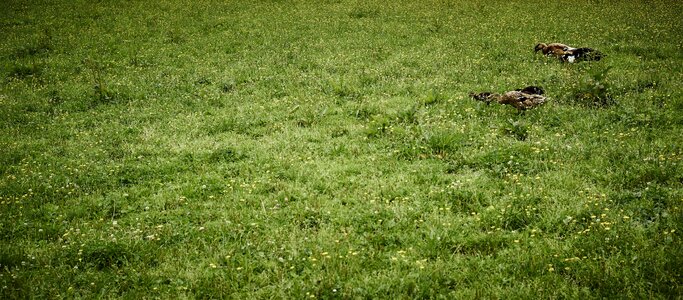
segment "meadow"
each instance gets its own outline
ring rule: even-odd
[[[147,299],[277,299],[680,298],[683,293],[683,21],[683,1],[472,1],[468,0],[384,1],[216,1],[163,0],[159,1],[8,1],[0,6],[0,299],[102,298]],[[545,105],[522,113],[509,106],[477,102],[467,96],[471,92],[514,90],[529,85],[543,86],[549,99]],[[532,52],[538,42],[559,42],[598,49],[605,55],[601,61],[565,64]]]

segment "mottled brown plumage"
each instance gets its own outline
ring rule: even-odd
[[[540,43],[535,46],[534,51],[536,52],[541,51],[545,55],[551,55],[556,57],[560,57],[570,51],[574,50],[575,48],[569,46],[564,44],[558,43],[552,43],[548,44],[542,43]]]
[[[476,100],[481,101],[487,104],[487,105],[491,103],[491,102],[495,100],[493,96],[494,94],[490,92],[484,92],[480,93],[470,93],[469,96]]]
[[[583,48],[575,48],[564,44],[558,43],[552,43],[548,44],[542,43],[538,43],[534,48],[535,52],[541,51],[544,55],[557,57],[563,62],[567,62],[571,63],[581,61],[599,61],[602,57],[602,53],[591,48],[581,47]]]
[[[541,95],[544,93],[543,88],[532,86],[521,89],[507,92],[503,94],[491,93],[492,92],[470,93],[470,96],[476,100],[489,104],[494,101],[501,104],[510,105],[520,110],[525,110],[530,109],[545,103],[546,97]]]
[[[603,57],[602,53],[596,50],[589,48],[583,47],[585,48],[579,48],[569,51],[561,56],[560,59],[563,62],[567,62],[572,63],[582,61],[598,61]]]
[[[519,110],[523,110],[530,109],[545,103],[546,97],[536,94],[529,94],[519,91],[509,91],[502,95],[499,95],[496,99],[498,103],[511,105]]]

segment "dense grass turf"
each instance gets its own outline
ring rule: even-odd
[[[683,295],[683,214],[683,4],[678,1],[381,1],[146,1],[9,1],[2,2],[0,15],[0,298],[294,298],[597,298],[601,297],[666,298]],[[468,99],[468,92],[511,90],[533,84],[543,86],[550,100],[542,107],[522,113],[508,106],[488,105]],[[532,52],[537,42],[560,42],[599,49],[606,55],[602,61],[568,65]]]

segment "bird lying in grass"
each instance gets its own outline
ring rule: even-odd
[[[549,56],[553,56],[560,57],[560,56],[565,54],[569,51],[576,49],[567,45],[559,43],[552,43],[548,44],[542,43],[540,43],[535,46],[534,51],[535,52],[542,51],[543,54]]]
[[[502,95],[497,98],[497,102],[501,104],[507,104],[512,106],[520,110],[524,110],[528,109],[533,108],[542,104],[546,102],[546,97],[541,95],[535,94],[529,94],[519,91],[510,91]]]
[[[520,111],[533,108],[545,103],[546,99],[543,95],[545,91],[541,88],[536,86],[529,86],[524,88],[513,91],[509,91],[502,94],[488,92],[476,93],[470,93],[470,96],[476,100],[486,103],[487,105],[494,101],[498,103],[510,105],[516,108]]]
[[[599,61],[602,57],[602,53],[598,51],[591,48],[587,48],[579,48],[569,51],[561,56],[560,55],[560,60],[564,62],[568,62],[570,63],[582,61]]]
[[[580,48],[575,48],[564,44],[558,43],[544,44],[546,43],[538,43],[534,48],[534,52],[542,51],[543,54],[547,56],[553,56],[559,58],[563,62],[567,62],[571,63],[581,61],[597,61],[602,58],[602,54],[598,51],[591,48],[584,47]]]
[[[536,86],[528,86],[522,89],[516,89],[516,91],[520,91],[524,93],[531,94],[542,95],[544,94],[544,90],[540,87]]]

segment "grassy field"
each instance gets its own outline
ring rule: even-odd
[[[37,298],[216,298],[361,299],[384,298],[680,298],[683,292],[683,2],[677,1],[420,1],[158,1],[7,1],[0,7],[0,299]],[[508,106],[483,104],[467,97],[469,92],[514,90],[531,84],[544,87],[549,99],[544,106],[521,113]],[[557,42],[596,48],[606,55],[601,61],[567,64],[532,53],[537,42]]]

